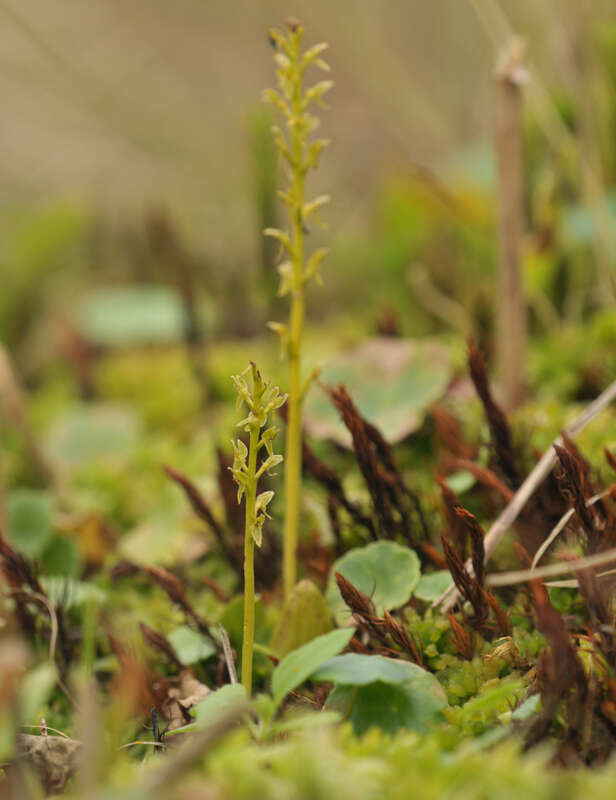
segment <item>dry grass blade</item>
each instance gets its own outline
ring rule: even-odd
[[[570,561],[565,561],[540,568],[524,570],[518,570],[488,575],[485,582],[491,586],[508,586],[526,582],[530,580],[548,578],[572,572],[585,567],[596,567],[616,561],[616,547],[611,549],[579,559],[575,563],[574,567]]]
[[[457,470],[464,470],[471,473],[478,483],[489,489],[493,490],[499,494],[505,502],[510,502],[514,496],[514,492],[502,481],[495,475],[493,471],[483,467],[468,459],[461,458],[457,458],[447,462],[447,466]]]
[[[313,450],[304,441],[302,449],[302,460],[304,468],[320,484],[327,489],[329,496],[340,506],[344,508],[355,522],[368,530],[372,539],[376,539],[376,535],[373,520],[368,516],[362,513],[361,509],[347,498],[340,478],[327,464],[317,457]]]
[[[164,636],[140,621],[139,626],[144,640],[153,647],[165,655],[170,663],[181,670],[183,666],[170,642]]]
[[[484,560],[484,532],[476,518],[472,513],[461,507],[455,509],[456,516],[462,521],[471,541],[472,559],[472,564],[475,577],[478,583],[482,585],[484,581],[484,573],[485,569]]]
[[[168,476],[181,487],[193,510],[198,517],[205,522],[213,533],[227,560],[231,560],[231,556],[224,532],[220,524],[213,514],[209,506],[195,485],[183,474],[169,466],[163,464],[163,469]]]
[[[223,652],[229,678],[231,684],[237,684],[238,682],[234,654],[227,631],[221,624],[218,628],[221,640]]]

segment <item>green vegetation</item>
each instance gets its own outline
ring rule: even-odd
[[[411,170],[383,179],[374,199],[374,227],[336,239],[331,282],[318,305],[308,297],[326,252],[310,224],[327,197],[306,200],[305,180],[326,145],[308,108],[332,86],[327,80],[305,89],[304,72],[311,66],[327,69],[320,44],[302,51],[304,28],[292,19],[284,32],[270,31],[279,85],[265,94],[287,126],[274,129],[275,144],[289,183],[280,194],[291,229],[265,231],[280,247],[280,296],[290,295],[289,324],[272,323],[287,359],[282,364],[262,322],[272,307],[267,266],[262,262],[258,285],[226,283],[162,213],[152,214],[128,242],[85,213],[61,205],[6,231],[2,257],[9,270],[0,312],[0,795],[28,800],[56,795],[97,800],[206,797],[216,800],[378,798],[545,798],[612,797],[616,783],[616,607],[613,576],[616,559],[616,356],[616,314],[597,290],[614,270],[585,188],[574,147],[556,148],[527,107],[523,118],[525,238],[518,241],[529,325],[522,402],[509,414],[502,408],[494,346],[498,317],[490,156],[465,152],[435,175]],[[274,219],[275,161],[263,140],[267,116],[252,119],[258,220]],[[596,46],[606,88],[616,93],[616,36],[604,35]],[[580,97],[559,104],[557,129],[574,138]],[[605,213],[610,211],[615,159],[605,152]],[[286,459],[274,452],[278,414],[286,427]],[[553,460],[520,502],[544,452]],[[309,396],[304,366],[323,363]],[[90,248],[113,255],[101,270]],[[607,112],[600,122],[612,134],[616,118]],[[374,306],[377,282],[384,305]]]

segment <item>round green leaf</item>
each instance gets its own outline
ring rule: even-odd
[[[425,602],[432,602],[439,598],[442,594],[452,583],[451,573],[447,570],[441,570],[426,574],[421,576],[413,592],[413,596]]]
[[[380,615],[386,610],[397,608],[407,603],[411,596],[420,576],[420,562],[415,552],[408,548],[390,541],[381,541],[351,550],[333,564],[329,579],[326,598],[333,615],[342,624],[348,617],[349,611],[341,596],[335,581],[335,573],[339,572],[358,589],[371,597]]]
[[[415,664],[404,661],[382,657],[350,653],[335,657],[321,666],[312,676],[314,680],[333,682],[335,687],[328,697],[327,708],[340,711],[348,715],[357,733],[360,734],[371,727],[376,726],[393,733],[400,728],[424,731],[430,723],[440,718],[441,713],[446,704],[444,691],[435,676]]]
[[[442,717],[442,709],[447,705],[444,696],[437,695],[436,691],[429,691],[406,684],[395,685],[379,681],[358,687],[340,685],[335,687],[329,695],[325,708],[329,710],[337,710],[345,714],[352,724],[357,735],[361,735],[372,727],[377,727],[393,735],[401,728],[423,732],[427,730],[430,724],[438,722]],[[440,693],[444,692],[439,685]]]
[[[427,409],[444,394],[452,373],[449,351],[443,344],[433,340],[408,340],[383,337],[370,340],[326,365],[321,369],[320,380],[327,385],[345,384],[362,415],[379,428],[387,440],[396,443],[421,427]],[[327,394],[321,391],[311,391],[306,399],[304,419],[307,430],[315,437],[329,438],[347,447],[351,445],[351,437]]]
[[[445,482],[448,487],[458,495],[462,495],[473,487],[476,483],[476,479],[471,473],[466,470],[459,470],[446,477]]]
[[[12,490],[7,496],[7,507],[8,529],[11,543],[28,558],[39,558],[50,543],[53,537],[52,513],[53,503],[52,498],[47,492],[25,488]]]

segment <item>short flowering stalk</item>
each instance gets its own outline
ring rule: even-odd
[[[330,67],[319,57],[328,45],[318,44],[301,53],[301,42],[304,30],[296,20],[288,20],[286,34],[274,29],[270,31],[270,40],[275,49],[275,61],[277,66],[278,90],[269,89],[264,92],[264,99],[272,104],[282,115],[286,123],[286,134],[277,126],[273,127],[274,139],[288,177],[287,188],[278,192],[287,207],[291,224],[291,232],[269,228],[263,233],[278,240],[285,257],[278,267],[281,277],[279,296],[291,295],[291,307],[288,325],[273,322],[268,325],[278,334],[289,361],[289,397],[285,460],[285,514],[283,552],[283,577],[285,596],[289,596],[296,582],[297,574],[296,556],[298,536],[301,478],[301,448],[302,404],[311,379],[302,384],[301,369],[301,348],[305,309],[304,286],[311,277],[320,282],[320,265],[328,251],[324,248],[316,250],[306,260],[305,235],[308,231],[308,224],[322,206],[329,202],[329,195],[321,195],[309,201],[305,200],[305,179],[308,171],[317,167],[321,151],[329,144],[326,139],[309,140],[320,121],[306,110],[314,103],[320,103],[333,84],[327,79],[304,90],[304,73],[311,64],[328,71]]]
[[[237,404],[238,410],[245,402],[249,411],[248,416],[238,423],[250,437],[248,447],[240,438],[233,442],[234,460],[231,470],[238,487],[238,504],[245,495],[244,590],[244,614],[241,679],[249,697],[252,691],[252,666],[253,658],[255,606],[254,575],[254,548],[261,545],[263,524],[268,516],[267,507],[274,495],[273,490],[258,493],[258,482],[261,477],[282,462],[283,457],[273,452],[273,440],[280,430],[274,426],[266,428],[270,414],[281,407],[286,401],[286,395],[281,395],[277,387],[263,380],[253,362],[242,374],[232,377],[238,395]],[[259,453],[264,447],[267,455],[257,469],[257,462]],[[252,377],[252,388],[248,385],[245,376],[248,371]]]

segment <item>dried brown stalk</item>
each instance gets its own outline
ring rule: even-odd
[[[406,631],[386,610],[384,617],[378,617],[374,604],[369,596],[362,592],[340,573],[336,572],[334,578],[344,601],[351,612],[360,629],[372,636],[389,651],[391,650],[389,638],[406,653],[410,660],[422,666],[423,662],[420,646],[411,633]]]
[[[313,451],[304,440],[302,450],[302,459],[305,470],[328,491],[328,496],[335,499],[336,504],[346,510],[355,523],[365,528],[373,539],[377,539],[373,520],[362,512],[358,505],[350,501],[347,497],[339,477],[327,464],[317,457]]]
[[[218,648],[218,643],[216,639],[213,635],[206,621],[196,613],[186,596],[182,582],[174,574],[163,568],[159,567],[144,567],[143,571],[152,578],[154,582],[162,588],[173,602],[180,607],[187,617],[193,620],[200,632],[209,638]]]
[[[447,615],[452,631],[452,643],[457,652],[464,658],[471,660],[474,655],[476,644],[476,638],[473,631],[464,627],[452,613]]]
[[[181,670],[183,666],[174,649],[166,637],[148,626],[144,623],[139,623],[140,630],[145,641],[153,647],[165,655],[168,660],[172,665]]]
[[[524,508],[536,490],[550,473],[556,460],[556,454],[551,446],[543,455],[517,491],[513,499],[495,521],[486,535],[484,542],[486,560],[490,557],[502,538]],[[567,430],[569,436],[574,437],[590,422],[616,399],[616,381],[614,381],[581,413]],[[451,585],[435,602],[434,606],[441,605],[444,612],[452,609],[458,599],[456,587]],[[523,582],[534,575],[525,575],[521,580],[517,572],[517,578],[510,582]],[[508,585],[507,581],[498,584],[493,580],[487,581],[495,585]],[[562,566],[556,572],[547,574],[559,574],[563,571]],[[562,444],[562,439],[558,438],[553,444]],[[600,554],[606,560],[605,554]],[[612,557],[616,554],[614,549]],[[538,571],[535,577],[539,577]]]
[[[457,470],[465,470],[471,473],[481,485],[498,493],[505,502],[510,502],[513,497],[514,493],[492,470],[482,467],[473,461],[461,458],[457,458],[447,462],[447,467]]]
[[[506,409],[512,409],[518,406],[523,398],[523,374],[526,345],[526,315],[521,266],[521,249],[523,230],[523,180],[521,87],[526,80],[527,72],[523,65],[524,45],[514,36],[501,54],[495,75],[495,142],[499,179],[500,241],[500,287],[497,342],[499,371]]]
[[[344,422],[352,437],[354,449],[360,470],[370,494],[378,523],[378,533],[384,538],[392,538],[398,533],[404,536],[410,546],[415,546],[420,538],[429,539],[429,533],[419,498],[405,483],[397,468],[392,449],[377,428],[361,416],[343,384],[334,389],[327,389]],[[421,529],[421,536],[415,535],[412,517],[413,512]]]
[[[587,540],[586,551],[592,553],[600,549],[604,541],[605,518],[602,513],[603,505],[600,499],[594,504],[589,503],[593,493],[585,463],[577,454],[577,450],[572,452],[558,445],[553,445],[562,471],[558,474],[559,486],[564,497],[572,504],[578,518],[585,532]]]
[[[435,477],[441,489],[446,520],[448,528],[448,538],[451,542],[460,558],[464,560],[467,554],[467,542],[466,529],[462,520],[455,511],[462,507],[457,496],[440,476]]]
[[[352,437],[354,449],[360,469],[369,492],[380,524],[382,534],[386,536],[394,528],[395,524],[389,491],[373,445],[368,435],[365,421],[359,413],[344,385],[341,385],[334,389],[330,389],[329,393],[344,422]]]
[[[196,486],[182,473],[169,466],[163,465],[163,469],[168,476],[181,487],[193,510],[200,519],[205,522],[214,535],[219,546],[225,558],[230,565],[234,565],[236,560],[233,550],[229,545],[222,526],[215,517],[209,506]]]
[[[462,437],[459,423],[455,416],[448,410],[441,406],[434,406],[430,412],[435,424],[437,435],[451,454],[456,458],[474,461],[478,454],[477,447],[466,442]]]
[[[503,411],[493,398],[490,386],[485,363],[481,353],[470,339],[468,345],[468,361],[470,373],[475,389],[481,401],[489,428],[492,448],[495,461],[500,471],[512,488],[519,486],[519,481],[509,424]]]
[[[489,607],[480,583],[466,568],[449,541],[446,537],[441,537],[445,559],[459,593],[473,606],[474,616],[472,621],[473,627],[482,627],[489,615]]]
[[[423,667],[423,659],[420,645],[412,634],[393,618],[386,609],[384,618],[387,630],[392,640],[406,653],[410,660]]]

